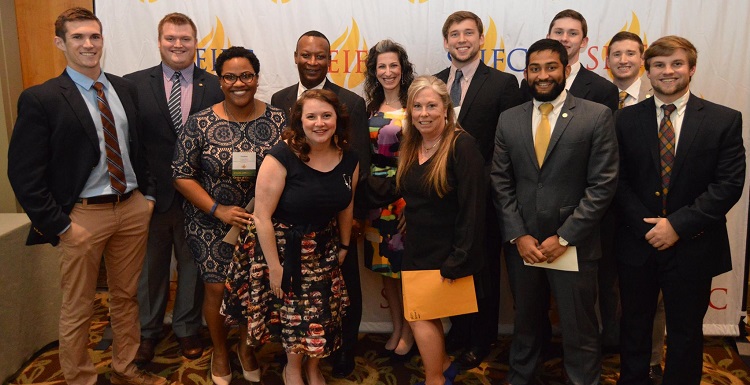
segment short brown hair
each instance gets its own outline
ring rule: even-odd
[[[181,13],[176,12],[165,15],[158,24],[158,38],[160,39],[162,35],[163,31],[163,25],[167,23],[173,24],[178,26],[182,25],[189,24],[193,31],[193,37],[197,39],[197,28],[193,21],[187,16]]]
[[[639,50],[642,55],[644,52],[644,45],[640,37],[636,34],[631,32],[625,31],[620,31],[612,37],[607,48],[607,57],[610,53],[610,47],[615,43],[621,41],[629,40],[637,42],[639,46]]]
[[[332,106],[336,114],[336,128],[334,136],[332,139],[332,144],[344,150],[348,150],[349,118],[346,106],[340,102],[337,94],[329,90],[323,89],[310,89],[303,93],[291,108],[291,119],[288,126],[282,133],[282,139],[287,140],[289,146],[296,155],[304,162],[309,162],[310,145],[307,142],[302,123],[302,113],[305,102],[309,100],[318,100]]]
[[[688,60],[689,68],[695,68],[697,61],[697,50],[691,42],[684,38],[673,35],[669,35],[658,39],[652,43],[644,53],[644,57],[645,67],[647,71],[650,69],[650,59],[659,56],[670,56],[678,49],[682,49],[686,51]]]
[[[451,25],[461,22],[468,19],[474,20],[477,26],[478,31],[480,35],[483,35],[483,24],[481,19],[475,13],[468,11],[457,11],[448,16],[448,17],[445,21],[442,28],[442,33],[445,40],[448,36],[448,31]]]
[[[570,9],[566,9],[556,14],[550,23],[548,31],[548,35],[551,34],[551,31],[555,22],[559,19],[567,18],[571,18],[580,22],[582,30],[583,38],[586,38],[588,30],[586,21],[582,14],[574,10]]]
[[[61,13],[56,20],[54,25],[55,27],[55,36],[59,37],[65,41],[65,35],[67,31],[66,22],[91,20],[95,21],[99,24],[100,32],[102,32],[102,26],[101,22],[94,13],[87,9],[80,7],[73,7]]]

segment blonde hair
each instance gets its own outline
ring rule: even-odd
[[[400,144],[398,166],[396,177],[397,188],[402,189],[404,177],[408,172],[418,161],[419,152],[423,142],[422,136],[412,123],[412,112],[416,95],[426,89],[431,89],[438,94],[447,113],[445,127],[441,135],[440,141],[425,176],[424,185],[434,191],[441,198],[451,190],[447,178],[447,165],[450,152],[454,145],[457,136],[461,129],[457,122],[452,103],[445,83],[433,76],[420,76],[414,80],[408,90],[407,112],[402,131],[403,136]]]

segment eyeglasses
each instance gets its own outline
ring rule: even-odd
[[[230,73],[225,74],[220,77],[226,83],[230,85],[234,84],[239,78],[243,83],[248,84],[252,82],[257,76],[257,74],[249,72],[244,72],[243,74],[237,75]]]

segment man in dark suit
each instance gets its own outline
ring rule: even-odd
[[[332,355],[333,375],[338,378],[348,377],[354,369],[354,349],[356,345],[362,313],[362,300],[357,249],[357,239],[362,235],[363,223],[367,212],[365,183],[370,167],[370,151],[369,132],[364,99],[354,93],[331,82],[326,76],[330,60],[330,43],[326,36],[317,31],[307,31],[299,39],[293,56],[298,69],[300,82],[277,92],[272,96],[271,104],[288,112],[301,94],[309,89],[327,89],[336,93],[350,115],[350,130],[351,148],[358,154],[360,170],[368,170],[360,173],[360,181],[355,195],[353,240],[347,256],[342,266],[342,273],[350,298],[350,305],[343,320],[342,347]]]
[[[164,317],[170,291],[170,265],[173,252],[177,262],[178,278],[172,320],[172,326],[184,357],[191,359],[199,358],[203,352],[199,335],[203,289],[194,260],[185,240],[184,228],[183,197],[173,188],[171,167],[175,144],[179,131],[189,115],[223,100],[218,78],[194,65],[197,31],[195,25],[189,17],[180,13],[171,13],[162,18],[158,26],[158,45],[162,61],[159,65],[124,76],[136,84],[139,94],[139,112],[142,129],[142,137],[151,172],[157,182],[155,211],[150,222],[148,244],[138,290],[138,299],[140,308],[141,342],[135,361],[139,364],[145,364],[153,360],[155,347],[161,337]]]
[[[699,98],[689,92],[690,80],[696,69],[697,50],[688,40],[675,36],[667,36],[654,41],[644,53],[646,71],[654,90],[654,96],[619,112],[616,124],[621,157],[619,182],[616,199],[621,218],[617,241],[617,253],[623,314],[621,324],[621,373],[618,385],[647,384],[651,349],[651,334],[658,294],[661,289],[665,306],[668,349],[663,379],[663,385],[696,385],[700,383],[702,366],[702,322],[709,303],[712,277],[732,270],[725,216],[741,196],[745,177],[745,155],[743,146],[741,113]]]
[[[525,75],[534,99],[501,114],[497,127],[491,176],[497,214],[501,219],[503,240],[509,242],[505,247],[509,277],[515,305],[514,333],[509,358],[510,370],[508,381],[514,385],[535,383],[534,376],[539,363],[545,336],[550,290],[557,302],[563,334],[564,367],[571,383],[578,385],[598,385],[601,370],[599,326],[595,309],[598,260],[601,256],[599,224],[615,193],[618,167],[617,146],[611,112],[604,106],[573,96],[564,89],[565,78],[569,71],[565,47],[553,39],[543,39],[531,45],[527,51]],[[561,271],[550,264],[567,251],[569,246],[576,247],[578,271]],[[576,254],[567,254],[565,258],[575,258]]]
[[[106,263],[112,328],[114,335],[111,382],[116,385],[127,384],[166,385],[166,379],[139,370],[133,362],[138,346],[139,329],[138,325],[137,278],[140,274],[145,250],[148,225],[154,203],[146,198],[155,194],[140,144],[136,89],[130,82],[103,72],[100,67],[103,44],[101,23],[91,11],[81,8],[72,8],[62,13],[55,22],[55,44],[64,54],[68,66],[60,76],[23,91],[18,102],[18,116],[9,146],[8,175],[17,198],[33,224],[27,240],[28,245],[46,243],[61,244],[61,280],[62,302],[59,328],[60,365],[67,384],[97,384],[97,370],[88,354],[89,330],[100,263],[103,255]]]
[[[450,54],[451,66],[434,75],[447,84],[452,96],[460,125],[475,138],[485,161],[486,175],[488,175],[492,156],[494,132],[500,113],[522,102],[517,80],[514,76],[486,66],[481,59],[480,50],[484,40],[482,20],[474,13],[466,11],[457,11],[447,17],[442,29],[445,50]],[[499,225],[496,216],[488,215],[486,221],[486,260],[482,261],[483,269],[475,277],[478,302],[478,313],[451,317],[452,326],[447,339],[448,350],[452,353],[460,353],[456,361],[462,369],[470,369],[479,365],[489,353],[491,344],[496,340],[499,310],[500,272],[500,258],[501,250]],[[488,189],[488,203],[491,208],[491,196]]]

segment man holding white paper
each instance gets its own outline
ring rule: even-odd
[[[565,80],[570,71],[565,47],[555,40],[543,39],[533,44],[527,51],[525,76],[534,100],[503,112],[498,121],[491,175],[495,206],[502,225],[510,283],[515,303],[514,335],[509,358],[510,368],[508,382],[515,385],[532,383],[540,360],[544,326],[549,306],[550,291],[557,301],[563,335],[564,364],[570,383],[578,385],[598,385],[601,371],[599,329],[596,313],[598,260],[601,256],[599,223],[615,194],[618,164],[618,151],[611,111],[604,106],[575,97],[565,91]],[[568,251],[569,246],[576,246],[576,255],[571,253],[565,258],[577,257],[578,271],[567,271],[550,268],[555,260]]]

